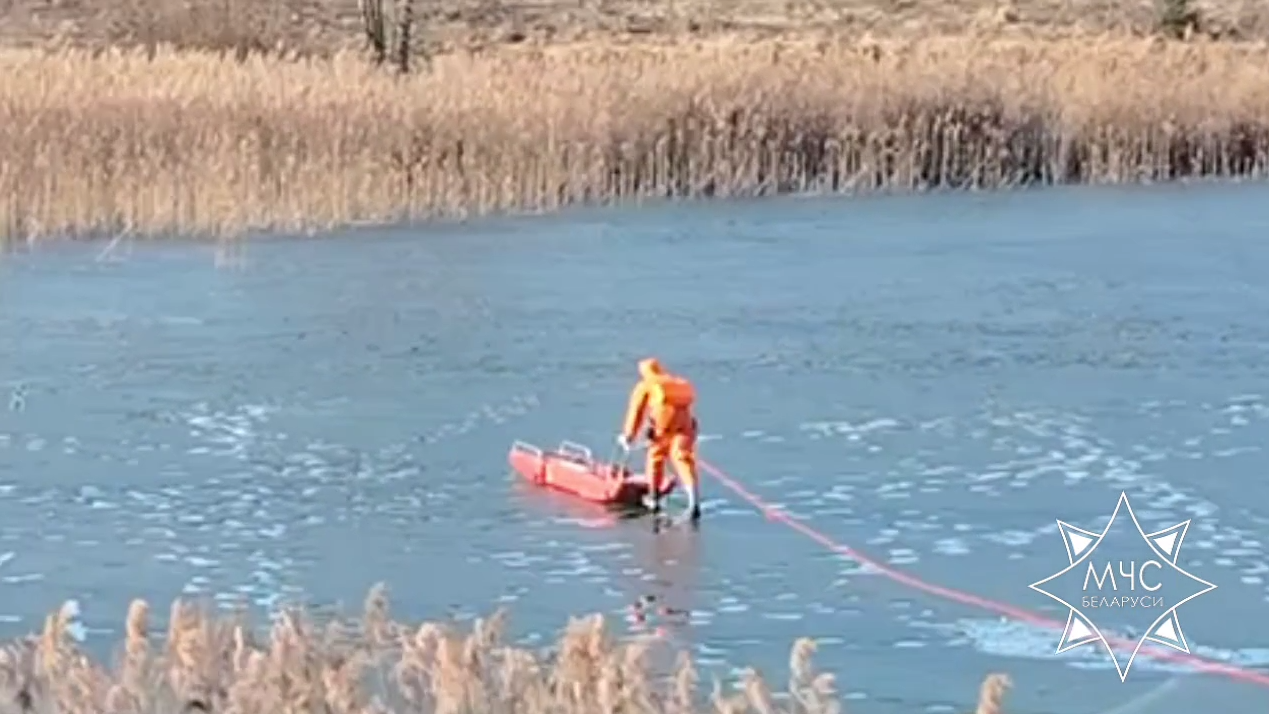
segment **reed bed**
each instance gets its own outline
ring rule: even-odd
[[[951,37],[898,42],[700,42],[619,46],[579,44],[438,57],[429,72],[402,76],[375,69],[357,55],[298,61],[253,56],[242,62],[212,54],[0,51],[0,235],[31,238],[59,234],[233,234],[241,231],[327,229],[350,223],[547,210],[578,203],[627,202],[651,198],[1008,187],[1041,183],[1114,183],[1202,176],[1263,177],[1269,167],[1269,45],[1109,38],[1044,41]]]
[[[364,614],[358,621],[338,617],[321,624],[299,611],[285,612],[262,637],[242,613],[226,614],[178,600],[172,606],[165,639],[151,637],[148,604],[137,599],[130,606],[116,664],[108,666],[90,659],[67,635],[67,609],[49,615],[40,635],[17,640],[0,649],[0,714],[39,712],[43,714],[187,714],[191,712],[223,712],[235,714],[372,714],[432,712],[439,714],[685,714],[708,711],[730,714],[841,714],[834,677],[812,667],[813,641],[801,638],[791,648],[788,692],[775,693],[755,670],[748,669],[729,693],[715,680],[711,692],[703,692],[692,660],[682,653],[670,671],[659,672],[650,640],[618,641],[598,615],[571,621],[558,643],[546,653],[504,644],[505,611],[477,622],[468,634],[443,624],[408,625],[390,619],[385,589],[378,585],[367,596]],[[1000,714],[1010,681],[995,673],[982,682],[976,714]]]

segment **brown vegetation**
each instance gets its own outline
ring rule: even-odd
[[[246,228],[306,229],[348,223],[556,208],[574,203],[676,196],[755,195],[782,192],[1013,186],[1041,182],[1119,182],[1197,176],[1263,176],[1269,168],[1269,47],[1251,44],[1118,39],[1036,42],[966,37],[887,42],[646,43],[625,47],[583,45],[439,56],[429,71],[399,77],[351,55],[296,63],[254,56],[244,62],[191,53],[163,54],[8,51],[0,55],[0,232],[11,237],[104,232],[232,232]]]
[[[743,674],[738,692],[727,695],[715,681],[712,694],[702,696],[692,661],[681,653],[673,670],[659,675],[649,640],[617,642],[598,615],[572,621],[552,653],[542,654],[502,643],[503,612],[477,624],[468,635],[438,624],[406,625],[391,621],[383,588],[373,589],[360,622],[335,619],[321,625],[299,612],[286,612],[261,641],[243,614],[226,615],[178,601],[173,605],[164,643],[150,639],[148,604],[137,599],[128,610],[125,639],[113,668],[92,660],[66,636],[66,617],[60,612],[47,617],[42,635],[15,641],[0,650],[0,713],[115,714],[222,712],[237,714],[385,714],[389,712],[594,714],[603,712],[687,714],[693,712],[835,714],[841,711],[832,674],[818,674],[812,669],[813,640],[800,639],[791,650],[788,696],[775,695],[754,669]],[[982,683],[976,714],[1000,714],[1009,679],[996,673]]]

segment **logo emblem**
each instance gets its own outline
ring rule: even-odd
[[[1075,527],[1061,520],[1057,521],[1070,564],[1059,572],[1028,586],[1065,606],[1069,611],[1068,620],[1056,650],[1059,654],[1084,645],[1101,642],[1115,665],[1121,681],[1125,681],[1133,661],[1147,640],[1189,654],[1189,648],[1178,618],[1178,609],[1186,603],[1218,587],[1189,573],[1177,564],[1179,553],[1191,520],[1151,533],[1143,531],[1125,493],[1121,492],[1118,502],[1105,528],[1100,534]],[[1095,620],[1143,633],[1123,663],[1113,646]],[[1128,519],[1119,519],[1122,510],[1127,512]]]

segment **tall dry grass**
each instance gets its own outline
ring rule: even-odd
[[[814,191],[840,192],[958,187],[1004,187],[1035,183],[1161,180],[1187,176],[1263,176],[1269,166],[1269,45],[1120,39],[1037,41],[961,37],[894,43],[726,43],[612,46],[576,45],[438,57],[431,72],[401,78],[375,69],[357,57],[291,62],[254,56],[241,63],[200,54],[161,53],[151,61],[141,54],[0,52],[0,233],[11,237],[94,232],[160,233],[319,228],[354,222],[546,209],[582,202]]]
[[[686,654],[663,677],[654,666],[648,641],[620,642],[607,631],[600,615],[572,621],[552,652],[539,653],[503,643],[504,612],[477,623],[468,634],[434,623],[407,625],[390,620],[385,590],[377,586],[368,596],[360,622],[336,619],[322,626],[300,612],[285,613],[261,639],[243,615],[223,615],[179,601],[173,604],[164,642],[151,639],[148,604],[139,600],[132,602],[116,663],[109,666],[87,657],[66,634],[65,609],[46,618],[42,634],[15,641],[0,649],[0,713],[115,714],[218,712],[237,714],[384,714],[391,712],[566,714],[688,714],[692,712],[834,714],[842,712],[833,675],[817,673],[811,664],[814,642],[803,638],[792,646],[788,695],[776,694],[754,669],[747,670],[733,693],[726,693],[716,680],[710,693],[701,692],[698,673]],[[1009,678],[995,673],[981,684],[976,714],[1001,714]]]

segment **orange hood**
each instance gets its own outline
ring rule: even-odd
[[[641,360],[638,364],[638,369],[640,376],[644,379],[649,379],[655,376],[665,374],[662,366],[656,358],[651,357]]]

